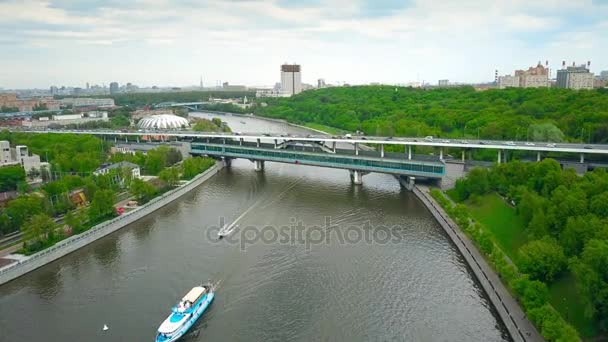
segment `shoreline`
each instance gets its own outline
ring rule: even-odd
[[[147,203],[134,210],[112,219],[101,223],[80,234],[69,237],[46,249],[26,257],[21,257],[14,262],[4,267],[0,268],[0,286],[77,250],[153,213],[187,194],[209,179],[223,169],[224,166],[222,162],[216,162],[216,164],[202,173],[196,176],[185,184],[151,200]]]
[[[513,341],[531,341],[538,342],[545,341],[535,327],[528,319],[518,302],[510,293],[502,282],[500,278],[487,262],[474,244],[460,229],[428,193],[428,187],[422,187],[415,185],[412,192],[430,212],[445,232],[464,258],[469,267],[472,271],[495,309],[503,322]]]

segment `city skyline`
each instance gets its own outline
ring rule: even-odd
[[[608,37],[601,32],[608,30],[608,2],[600,0],[576,2],[557,0],[542,3],[514,2],[498,2],[490,8],[482,1],[452,2],[428,1],[286,1],[208,1],[200,4],[187,1],[170,2],[153,0],[136,3],[61,0],[48,2],[30,1],[8,1],[0,3],[1,26],[0,87],[7,89],[30,88],[47,88],[52,85],[81,86],[87,84],[133,83],[142,86],[181,86],[198,85],[201,73],[206,86],[215,85],[218,80],[247,85],[272,85],[281,80],[277,66],[287,62],[303,65],[302,83],[316,84],[321,77],[331,83],[365,84],[375,82],[392,84],[424,81],[433,84],[442,79],[471,83],[493,81],[496,68],[501,76],[548,59],[553,79],[563,60],[580,64],[591,61],[591,71],[597,73],[608,68]]]

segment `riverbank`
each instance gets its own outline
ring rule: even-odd
[[[429,194],[429,188],[416,185],[412,191],[428,209],[447,234],[463,256],[483,288],[502,320],[514,341],[545,341],[531,322],[527,318],[519,304],[502,283],[499,277],[485,260],[474,244],[459,228]]]
[[[218,162],[213,166],[205,171],[183,185],[164,194],[137,208],[113,219],[102,223],[80,234],[71,237],[64,240],[50,248],[44,250],[25,258],[20,258],[17,262],[4,267],[0,269],[0,285],[8,282],[49,263],[114,232],[150,214],[181,197],[197,187],[217,173],[223,168],[223,162]]]

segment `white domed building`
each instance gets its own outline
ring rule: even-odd
[[[145,129],[177,129],[186,128],[190,126],[188,120],[182,117],[174,115],[168,114],[162,114],[160,115],[154,115],[141,119],[138,123],[138,127]]]

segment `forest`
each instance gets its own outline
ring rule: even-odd
[[[388,86],[353,86],[329,88],[307,91],[288,98],[266,98],[259,100],[254,109],[255,113],[261,116],[286,119],[299,124],[314,123],[330,126],[353,132],[359,130],[368,135],[395,136],[425,136],[515,140],[541,140],[603,143],[608,141],[608,88],[589,91],[575,91],[567,89],[545,88],[514,88],[477,91],[471,87],[462,87],[430,89]]]
[[[577,326],[585,336],[608,333],[608,172],[604,169],[597,169],[582,176],[578,175],[571,169],[562,170],[559,164],[553,159],[546,159],[538,163],[525,163],[516,161],[497,165],[489,169],[478,168],[471,171],[466,178],[457,181],[454,189],[448,192],[455,201],[466,205],[467,209],[460,207],[462,216],[488,199],[488,194],[495,193],[515,207],[516,216],[505,224],[506,235],[519,235],[521,242],[518,246],[501,243],[500,231],[493,238],[491,233],[481,245],[492,245],[487,241],[496,240],[527,280],[504,276],[514,290],[531,293],[531,289],[522,289],[533,285],[536,301],[547,301],[549,291],[573,278],[582,307],[579,311],[574,303],[564,309],[566,317],[579,322]],[[569,313],[580,312],[593,325],[587,329],[581,319]],[[538,307],[539,302],[528,303],[524,301],[524,307],[529,311]],[[563,305],[561,300],[553,305]],[[490,215],[498,214],[495,209]],[[488,255],[493,253],[491,246]],[[567,293],[563,296],[577,294]]]

